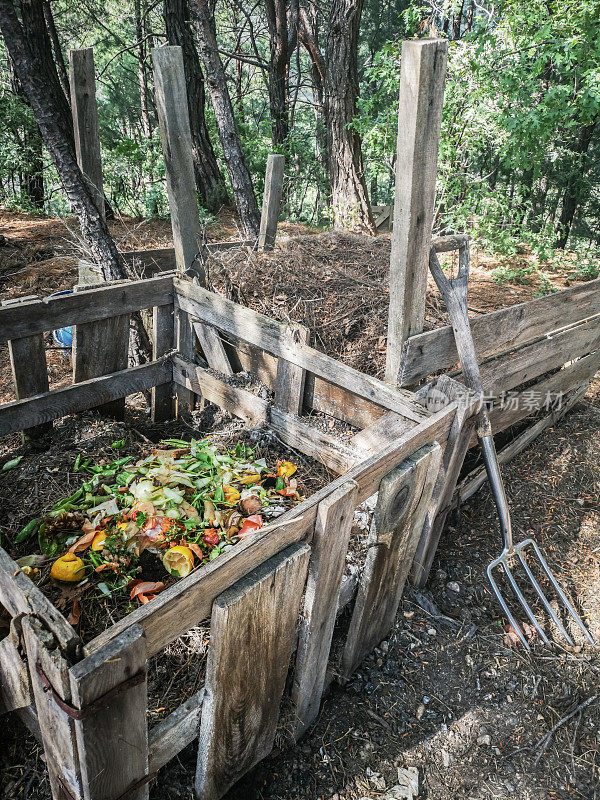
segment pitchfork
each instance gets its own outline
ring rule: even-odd
[[[572,647],[574,642],[550,604],[527,562],[524,552],[528,547],[533,554],[571,617],[591,644],[596,643],[554,576],[535,541],[529,538],[513,545],[510,513],[494,444],[490,420],[483,398],[483,386],[470,326],[467,303],[469,267],[469,243],[467,235],[455,235],[436,239],[432,244],[429,259],[430,270],[446,304],[454,332],[456,344],[465,384],[480,397],[477,427],[477,436],[498,514],[504,545],[502,553],[487,566],[487,573],[492,589],[513,629],[526,649],[530,649],[522,630],[510,610],[501,592],[494,576],[494,570],[501,568],[519,602],[544,643],[550,644],[532,609],[520,589],[511,570],[511,564],[518,560],[537,595],[556,626]],[[448,279],[442,270],[436,253],[459,250],[459,264],[457,278]]]

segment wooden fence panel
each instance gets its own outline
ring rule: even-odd
[[[199,742],[196,789],[199,800],[217,800],[246,772],[272,750],[279,716],[279,710],[292,650],[300,602],[305,583],[310,547],[299,543],[267,561],[216,599],[211,618],[211,634]]]

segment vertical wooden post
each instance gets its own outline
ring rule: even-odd
[[[135,624],[106,645],[71,668],[70,681],[73,703],[78,709],[93,708],[83,719],[75,721],[75,727],[84,797],[88,800],[109,800],[126,796],[131,800],[148,800],[148,783],[144,781],[148,774],[148,733],[147,718],[146,645],[143,629]],[[120,687],[121,690],[107,697],[97,709],[93,707],[95,701]],[[136,678],[141,679],[128,686],[126,682]]]
[[[271,250],[274,246],[281,203],[285,161],[285,156],[278,154],[268,154],[263,199],[258,245],[260,249]]]
[[[447,41],[430,39],[403,42],[399,102],[395,194],[390,271],[390,295],[386,368],[386,380],[394,385],[398,380],[403,344],[408,337],[422,331],[424,317],[429,251],[434,210],[437,163],[440,136],[447,54]]]
[[[78,164],[89,185],[96,205],[101,215],[105,216],[104,194],[96,92],[94,59],[93,48],[69,50],[70,69],[69,74],[71,103],[76,153]],[[78,263],[78,284],[83,285],[92,284],[102,280],[102,273],[97,264],[81,259]]]
[[[422,448],[383,478],[379,487],[379,495],[369,539],[369,547],[364,570],[362,574],[342,659],[342,677],[348,678],[366,654],[381,642],[392,627],[423,524],[441,459],[441,448],[437,443]]]
[[[198,240],[200,225],[192,156],[192,148],[182,50],[180,46],[163,46],[152,49],[152,59],[154,71],[155,95],[166,173],[167,188],[171,217],[177,271],[182,274],[191,269],[202,286],[206,285],[204,270],[195,259],[199,249]]]
[[[104,217],[105,211],[102,169],[96,91],[93,48],[69,50],[70,76],[70,90],[76,153],[78,163],[91,188],[97,208]]]
[[[217,800],[246,772],[272,750],[279,716],[279,709],[289,666],[300,602],[305,583],[310,547],[300,543],[288,548],[261,565],[220,595],[214,602],[211,620],[211,642],[209,650],[199,741],[196,790],[199,800]]]
[[[16,400],[22,399],[47,392],[49,388],[46,357],[43,334],[35,334],[35,335],[14,340],[8,342],[11,367]],[[28,437],[34,439],[44,436],[53,429],[53,422],[48,422],[22,432],[23,441]],[[15,305],[31,299],[37,299],[36,295],[27,297],[11,299],[2,301],[2,306]]]
[[[280,356],[277,360],[277,367],[275,387],[275,405],[283,411],[301,416],[304,403],[304,393],[306,372],[302,368],[292,364]],[[292,343],[309,344],[310,332],[307,327],[299,324],[289,324],[285,332],[285,339]]]
[[[152,358],[156,359],[172,350],[174,346],[174,303],[169,304],[153,308],[153,335],[152,339],[153,349]],[[173,418],[174,404],[174,388],[173,381],[153,387],[151,394],[151,410],[153,422],[162,422]]]
[[[300,737],[317,717],[322,697],[338,604],[338,599],[357,497],[357,483],[350,481],[336,490],[319,504],[315,526],[303,611],[301,616],[299,638],[292,694],[296,717],[295,726],[295,737]]]

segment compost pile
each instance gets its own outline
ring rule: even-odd
[[[233,448],[221,447],[206,440],[188,442],[177,439],[161,440],[162,446],[136,462],[133,456],[93,462],[78,455],[72,471],[84,473],[86,480],[74,494],[57,502],[46,516],[31,520],[15,540],[21,543],[37,534],[40,553],[21,557],[17,563],[32,580],[52,579],[72,601],[70,620],[75,625],[79,618],[79,601],[85,591],[86,600],[127,595],[131,605],[149,602],[170,582],[187,576],[195,568],[216,558],[303,499],[298,492],[295,463],[279,460],[272,469],[247,443],[239,442]],[[124,440],[112,443],[113,450],[124,445]],[[78,588],[69,594],[69,586]]]

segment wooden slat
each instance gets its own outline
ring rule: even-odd
[[[148,774],[148,751],[146,661],[146,650],[143,630],[138,626],[134,626],[117,636],[102,649],[84,659],[72,667],[69,674],[72,700],[76,708],[84,708],[129,679],[143,672],[144,680],[104,702],[101,708],[75,723],[83,792],[86,800],[102,800],[120,797]],[[148,784],[128,794],[130,800],[147,800],[149,788]]]
[[[174,347],[174,308],[172,303],[162,306],[158,306],[153,309],[153,334],[152,339],[153,351],[152,356],[154,360],[170,353]],[[174,387],[172,377],[167,382],[152,388],[151,411],[153,422],[161,422],[174,418]]]
[[[294,365],[280,357],[277,361],[277,369],[275,387],[275,404],[282,411],[298,415],[302,414],[304,404],[305,372],[302,368]],[[309,344],[310,332],[306,326],[294,324],[290,324],[285,335],[293,342]]]
[[[333,492],[318,505],[306,590],[301,618],[292,692],[295,715],[295,737],[299,738],[317,717],[321,702],[335,621],[338,609],[337,605],[356,503],[357,485],[353,482],[348,482]]]
[[[263,200],[258,243],[259,249],[272,250],[275,242],[283,189],[283,184],[285,161],[284,155],[278,154],[269,154],[267,160]]]
[[[214,604],[211,620],[211,642],[207,664],[205,694],[201,723],[195,788],[199,800],[217,800],[244,774],[271,751],[275,737],[280,705],[291,655],[300,602],[305,582],[310,548],[304,544],[298,544],[270,559],[217,598]]]
[[[90,652],[101,646],[113,636],[133,624],[140,624],[145,630],[149,657],[185,632],[191,618],[198,620],[208,617],[213,599],[234,582],[268,558],[293,543],[311,539],[319,503],[348,480],[354,480],[358,485],[357,503],[361,503],[376,492],[381,478],[399,463],[425,444],[438,441],[443,447],[456,412],[457,403],[451,403],[406,434],[398,438],[369,458],[359,463],[350,470],[283,515],[273,524],[259,530],[232,549],[161,592],[151,603],[133,611],[106,631],[98,635],[87,647]],[[178,596],[181,602],[172,602]]]
[[[600,316],[592,319],[585,323],[554,334],[533,344],[527,345],[484,363],[480,366],[484,391],[490,394],[496,394],[507,391],[547,373],[555,370],[567,362],[586,355],[600,347]],[[462,372],[455,376],[458,381],[462,381]]]
[[[205,689],[203,687],[176,709],[149,730],[149,747],[148,768],[149,772],[153,773],[161,768],[198,737]]]
[[[306,345],[288,342],[285,335],[286,326],[252,310],[232,302],[220,295],[208,292],[190,282],[175,278],[176,304],[185,311],[227,333],[261,348],[323,378],[333,384],[359,394],[371,401],[416,421],[422,420],[427,414],[408,391],[397,390],[377,379],[366,375]]]
[[[144,281],[124,282],[61,296],[49,297],[42,300],[32,300],[18,305],[0,308],[0,341],[20,338],[74,324],[100,320],[171,302],[173,298],[173,280],[171,276],[161,276]]]
[[[420,450],[385,476],[380,484],[365,566],[360,578],[357,596],[342,659],[342,676],[348,678],[365,656],[386,637],[393,624],[419,537],[438,472],[441,458],[441,449],[437,444]]]
[[[181,46],[161,46],[153,49],[151,53],[154,73],[155,97],[162,144],[177,270],[181,275],[189,269],[194,272],[203,285],[206,279],[203,266],[195,257],[199,249],[198,240],[200,225],[194,171],[185,74]]]
[[[200,322],[192,322],[193,329],[197,338],[209,367],[217,371],[226,376],[232,376],[234,373],[222,340],[215,328]]]
[[[537,383],[520,393],[516,401],[508,400],[502,405],[493,408],[490,413],[492,428],[494,433],[504,430],[543,408],[549,396],[555,397],[559,393],[565,394],[589,379],[600,369],[600,350],[576,361],[560,370],[552,376]],[[472,447],[476,443],[476,437],[473,433],[470,443]]]
[[[438,153],[441,126],[448,43],[441,39],[403,41],[400,80],[394,212],[390,264],[390,294],[385,378],[391,385],[396,385],[400,369],[403,344],[408,337],[423,331],[429,252],[434,212]]]
[[[49,391],[49,383],[43,334],[35,334],[35,335],[9,341],[8,343],[10,360],[16,399],[20,400]],[[52,430],[52,423],[46,423],[22,432],[25,437],[36,438],[42,437]],[[6,307],[23,301],[17,300],[2,301],[2,306]],[[26,300],[36,299],[32,297]]]
[[[105,208],[103,188],[103,178],[100,143],[93,48],[89,48],[69,50],[69,73],[71,105],[76,155],[78,164],[88,183],[96,206],[101,215],[105,217]]]
[[[403,435],[415,427],[416,423],[412,420],[408,420],[395,412],[387,412],[374,423],[353,436],[350,441],[353,447],[360,451],[364,452],[365,456],[376,451],[381,447],[388,445],[392,438]]]
[[[28,708],[32,702],[32,694],[31,683],[26,663],[20,656],[17,648],[19,641],[14,624],[14,620],[11,620],[11,633],[0,641],[0,715],[19,709]]]
[[[572,393],[559,409],[553,411],[532,425],[526,428],[526,430],[498,452],[498,460],[500,464],[507,463],[520,453],[533,441],[548,428],[553,426],[575,405],[583,398],[590,384],[586,381],[583,385],[576,389]],[[457,487],[450,508],[462,503],[469,499],[487,480],[487,474],[484,467],[478,467],[463,478]]]
[[[75,800],[83,800],[84,796],[81,784],[78,752],[75,733],[75,723],[58,705],[51,694],[47,691],[37,670],[38,663],[54,689],[64,702],[70,703],[72,699],[68,673],[69,663],[59,647],[53,634],[48,631],[41,619],[31,615],[22,617],[22,630],[37,715],[41,731],[46,765],[48,770],[53,798],[65,797],[60,781],[66,785]]]
[[[166,358],[109,375],[93,379],[20,401],[14,401],[0,405],[0,436],[54,420],[64,416],[93,408],[99,404],[140,392],[150,390],[153,386],[170,381],[172,374],[172,365],[170,359]]]
[[[471,433],[476,420],[475,415],[477,398],[463,386],[447,376],[442,376],[435,384],[436,402],[457,402],[457,411],[451,427],[431,500],[416,550],[410,576],[411,581],[415,586],[422,587],[426,583],[450,506],[450,502],[468,449]]]
[[[128,367],[129,334],[130,315],[124,314],[115,317],[84,323],[78,323],[73,330],[72,358],[73,362],[73,382],[78,383],[124,370]],[[118,419],[124,419],[125,399],[118,399],[95,407],[99,413]],[[84,292],[86,287],[80,287]]]
[[[480,362],[487,357],[510,350],[534,341],[562,328],[600,313],[600,278],[562,291],[471,319],[471,327],[476,349]],[[403,385],[410,385],[437,371],[449,369],[459,362],[451,326],[446,326],[410,338],[406,343],[401,372]]]

